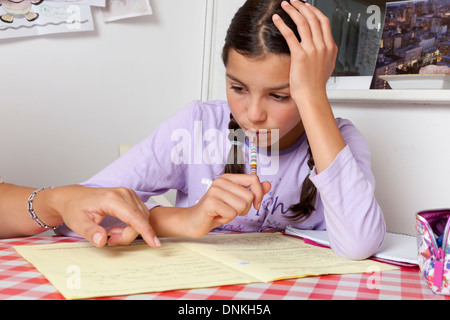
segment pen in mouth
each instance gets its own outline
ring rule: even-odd
[[[257,175],[257,133],[253,131],[252,130],[249,137],[250,147],[250,168],[251,174]]]

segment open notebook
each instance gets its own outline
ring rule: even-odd
[[[378,253],[373,257],[379,260],[406,266],[414,265],[414,266],[418,265],[417,254],[418,256],[417,243],[417,238],[413,236],[393,233],[386,233],[386,237],[382,246]],[[307,239],[321,245],[329,246],[327,231],[311,230],[301,230],[288,226],[285,231],[286,234]]]
[[[15,246],[16,251],[32,264],[68,299],[74,299],[133,294],[137,293],[212,287],[236,284],[245,284],[328,274],[369,273],[375,267],[380,271],[397,270],[397,267],[371,260],[352,261],[338,256],[331,250],[310,245],[297,238],[277,233],[256,233],[252,234],[240,234],[208,235],[198,239],[178,238],[161,238],[162,246],[156,249],[152,248],[142,241],[135,242],[127,246],[105,247],[97,248],[86,242],[49,244],[43,245]]]

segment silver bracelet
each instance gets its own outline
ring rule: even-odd
[[[33,202],[34,198],[38,192],[39,192],[46,189],[53,189],[53,187],[44,187],[36,190],[32,193],[28,199],[28,211],[31,218],[41,227],[48,230],[49,229],[54,230],[60,226],[61,225],[53,227],[49,226],[48,226],[39,219],[35,212],[33,208]]]

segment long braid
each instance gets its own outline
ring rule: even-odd
[[[241,147],[242,146],[238,145],[244,141],[243,131],[235,120],[232,114],[230,114],[230,121],[228,127],[230,131],[228,135],[228,139],[230,140],[231,144],[231,148],[227,158],[227,162],[225,168],[225,173],[241,174],[245,173],[245,168],[244,163],[245,165],[244,155]]]
[[[315,204],[317,193],[317,189],[313,183],[310,179],[310,175],[315,165],[313,157],[310,146],[308,148],[309,159],[307,163],[310,171],[303,182],[300,197],[300,202],[291,206],[290,209],[294,214],[289,217],[290,220],[303,221],[307,219],[315,209]]]

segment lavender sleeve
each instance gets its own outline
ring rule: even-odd
[[[317,188],[324,207],[324,213],[327,231],[331,247],[339,255],[352,259],[365,259],[376,253],[383,243],[386,229],[383,213],[374,195],[375,187],[375,180],[370,167],[370,151],[362,134],[347,120],[340,120],[340,129],[347,145],[338,155],[332,164],[324,171],[316,175],[315,169],[311,175],[311,179]]]
[[[160,124],[152,134],[131,148],[124,154],[108,166],[86,181],[80,184],[87,187],[124,187],[134,190],[138,196],[146,205],[149,210],[158,205],[146,202],[151,196],[162,194],[171,189],[185,190],[186,177],[184,175],[183,165],[176,165],[172,159],[171,155],[175,142],[171,143],[171,136],[174,131],[179,130],[187,130],[186,126],[192,122],[192,108],[196,105],[193,103],[180,110],[167,120]],[[125,226],[119,219],[107,215],[100,224],[107,230],[115,226]],[[63,225],[55,233],[70,236],[77,236],[67,226]]]

